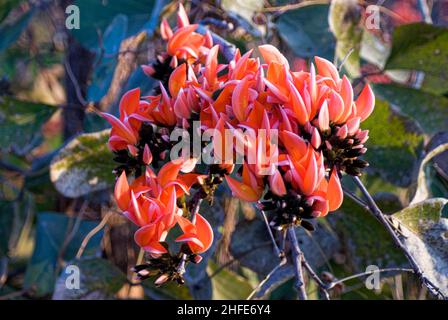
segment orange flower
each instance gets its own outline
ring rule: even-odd
[[[179,10],[177,16],[177,30],[173,32],[166,19],[163,19],[160,28],[161,34],[163,39],[168,41],[167,48],[167,52],[173,59],[171,64],[176,68],[178,59],[186,62],[191,63],[197,60],[202,56],[205,56],[208,52],[212,45],[210,34],[202,35],[195,32],[198,26],[195,24],[190,24],[188,17],[182,4],[179,4]]]
[[[119,105],[120,115],[119,119],[112,115],[107,113],[100,113],[112,126],[112,129],[109,141],[109,148],[113,151],[125,149],[129,149],[131,154],[135,154],[136,150],[135,146],[138,141],[138,131],[142,121],[148,120],[142,111],[146,103],[140,101],[140,89],[138,88],[127,92],[122,98]]]
[[[198,213],[196,213],[194,222],[180,216],[177,217],[177,220],[184,234],[176,238],[176,242],[183,242],[187,243],[192,253],[197,254],[203,253],[209,249],[213,242],[213,231],[210,225],[206,219]]]
[[[123,171],[116,183],[114,194],[119,207],[127,218],[140,227],[135,236],[136,243],[151,254],[155,254],[165,253],[166,249],[159,243],[164,241],[169,231],[177,222],[177,217],[182,216],[183,212],[177,205],[177,198],[181,197],[189,193],[190,188],[196,183],[205,177],[204,175],[195,174],[191,173],[180,175],[180,171],[188,165],[187,161],[180,160],[169,162],[162,167],[157,175],[148,167],[144,176],[137,177],[129,186],[125,172]]]

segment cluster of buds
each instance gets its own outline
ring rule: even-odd
[[[233,59],[226,64],[218,63],[219,46],[214,46],[210,34],[202,35],[196,32],[198,25],[190,24],[184,8],[180,5],[177,20],[177,29],[173,31],[165,19],[161,25],[161,35],[167,42],[166,52],[158,56],[156,62],[143,67],[146,74],[161,80],[154,95],[141,97],[138,88],[125,93],[120,103],[120,117],[103,114],[112,126],[109,145],[120,165],[116,170],[117,177],[115,196],[119,207],[129,219],[139,227],[134,240],[150,255],[147,264],[135,268],[142,277],[159,272],[158,284],[170,280],[182,281],[183,264],[187,261],[200,262],[200,254],[209,248],[213,240],[213,233],[208,221],[186,200],[211,199],[216,186],[225,180],[235,196],[248,202],[257,202],[259,207],[268,212],[271,225],[281,229],[292,225],[313,226],[306,220],[324,216],[329,212],[339,208],[343,200],[340,178],[341,174],[359,175],[367,163],[358,158],[366,152],[364,145],[369,133],[360,129],[360,125],[374,109],[374,96],[368,84],[355,101],[351,84],[344,75],[341,79],[335,66],[327,60],[316,57],[317,73],[312,63],[309,72],[291,70],[286,58],[273,46],[265,45],[258,47],[264,62],[250,51],[242,55],[236,50]],[[214,159],[205,172],[200,172],[197,155],[181,155],[176,159],[167,159],[172,146],[169,135],[176,129],[205,132],[212,129],[213,135],[210,145]],[[184,233],[175,240],[182,243],[179,253],[171,256],[166,241],[167,233],[177,225]],[[230,131],[237,145],[228,142],[226,133]],[[128,182],[129,172],[134,173],[134,181]],[[190,196],[190,189],[197,189],[195,196]],[[162,162],[157,175],[153,170]],[[279,137],[278,141],[270,140],[275,134]],[[200,126],[194,126],[193,121],[200,121]],[[237,158],[242,160],[238,165]]]

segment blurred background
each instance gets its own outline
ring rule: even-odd
[[[117,112],[117,103],[124,91],[140,86],[144,95],[151,93],[154,82],[142,72],[140,65],[155,60],[163,45],[158,28],[162,16],[174,22],[178,1],[136,0],[54,0],[0,0],[0,299],[246,299],[277,263],[262,221],[252,206],[233,198],[223,187],[214,206],[203,210],[215,229],[216,241],[200,265],[189,266],[186,286],[171,284],[156,288],[149,279],[140,284],[129,269],[145,258],[133,241],[134,226],[119,214],[111,195],[114,178],[112,171],[116,165],[107,147],[108,125],[94,110]],[[448,152],[440,153],[425,162],[425,155],[448,140],[448,0],[324,1],[212,0],[206,1],[183,1],[192,22],[203,24],[244,51],[269,42],[282,50],[296,70],[308,69],[313,56],[317,55],[343,65],[342,72],[350,76],[357,95],[366,82],[372,83],[377,99],[376,111],[362,126],[371,132],[366,157],[371,166],[362,179],[384,211],[391,214],[407,206],[422,180],[417,178],[420,174],[432,197],[448,197]],[[394,246],[386,231],[361,207],[347,197],[341,210],[318,222],[318,229],[312,234],[299,229],[298,236],[307,259],[325,280],[332,281],[365,271],[370,264],[383,268],[406,267],[406,259]],[[330,291],[333,299],[428,299],[428,295],[412,274],[400,272],[383,273],[380,290],[368,290],[362,277],[340,283]],[[261,296],[271,299],[295,299],[292,268],[283,268],[273,289]],[[440,261],[448,261],[446,236],[427,234],[421,227],[422,238],[436,246],[434,253]],[[80,290],[70,290],[65,286],[72,264],[81,271]],[[318,290],[310,281],[307,289],[311,298],[320,299]],[[443,265],[445,272],[437,275],[446,280],[448,267]],[[348,180],[344,185],[350,190],[352,186]]]

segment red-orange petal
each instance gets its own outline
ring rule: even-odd
[[[289,70],[289,64],[287,60],[284,56],[278,49],[271,45],[267,44],[266,45],[262,45],[258,47],[258,48],[266,63],[268,64],[272,62],[276,62],[286,66]]]
[[[315,61],[318,71],[319,75],[331,78],[336,82],[339,80],[339,74],[337,69],[334,65],[334,64],[327,60],[323,58],[315,56]]]
[[[169,78],[169,90],[171,97],[175,98],[177,96],[180,89],[185,87],[186,82],[187,78],[187,63],[183,63],[175,69],[171,74]]]
[[[115,131],[115,133],[128,142],[128,144],[132,144],[133,145],[137,143],[137,138],[134,134],[129,127],[127,127],[124,123],[114,116],[110,114],[106,113],[101,113],[101,116],[105,118],[112,126]]]
[[[238,121],[242,121],[246,120],[246,113],[249,102],[249,85],[250,83],[247,76],[236,86],[234,91],[232,95],[232,106],[233,112]]]
[[[245,184],[229,176],[225,176],[228,185],[235,196],[245,201],[252,202],[258,201],[260,197],[262,193]]]
[[[343,201],[343,193],[339,177],[336,168],[333,168],[332,173],[330,177],[327,189],[327,199],[329,203],[329,210],[332,211],[337,210],[341,205]]]
[[[131,199],[130,194],[130,190],[125,171],[124,170],[118,179],[115,185],[114,194],[118,207],[123,211],[124,211],[128,210]]]
[[[139,105],[140,101],[140,88],[136,88],[126,92],[122,97],[119,104],[120,114],[120,118],[123,119],[124,114],[129,115],[130,115],[138,110]]]
[[[284,145],[292,159],[296,161],[300,161],[307,153],[308,148],[306,142],[301,137],[296,134],[292,132],[286,131],[282,131],[279,135]]]
[[[370,116],[370,115],[373,111],[375,103],[375,97],[373,92],[368,84],[364,87],[364,88],[356,101],[355,105],[356,103],[357,116],[361,117],[361,121],[363,121]]]
[[[207,220],[201,215],[198,212],[196,215],[196,219],[195,223],[196,227],[196,232],[199,240],[202,242],[203,246],[202,250],[195,253],[201,253],[206,251],[209,249],[213,242],[214,237],[213,230],[211,226]]]
[[[285,195],[287,192],[283,179],[278,169],[275,169],[274,173],[273,174],[269,176],[269,182],[270,188],[275,195],[281,196]]]

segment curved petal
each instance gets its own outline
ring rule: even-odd
[[[158,178],[158,183],[163,187],[170,182],[171,182],[176,180],[183,163],[180,159],[175,161],[171,161],[165,164],[160,170],[157,176]]]
[[[333,168],[328,185],[327,190],[327,198],[329,205],[329,210],[332,211],[337,210],[341,205],[343,201],[343,193],[342,189],[336,168]]]
[[[368,84],[364,87],[364,88],[361,93],[358,97],[355,104],[356,104],[357,116],[361,117],[361,121],[363,121],[370,116],[370,115],[373,111],[375,103],[375,97],[373,92]]]
[[[115,185],[114,191],[114,195],[118,206],[122,211],[126,211],[129,207],[130,201],[131,201],[130,190],[125,171],[124,170],[118,179]]]
[[[315,56],[315,60],[316,66],[318,70],[318,74],[322,76],[331,78],[337,83],[339,80],[339,73],[337,69],[334,65],[334,64],[327,60],[323,58]]]
[[[111,124],[113,128],[116,133],[117,134],[128,142],[128,143],[133,145],[137,143],[137,138],[130,128],[127,127],[124,123],[114,116],[110,114],[106,113],[101,113],[102,116]]]
[[[136,112],[138,110],[140,99],[140,88],[137,87],[137,88],[127,91],[122,97],[119,104],[120,116],[121,120],[123,120],[123,116],[125,115],[129,115]]]
[[[167,51],[169,55],[174,56],[176,55],[176,50],[184,46],[189,40],[189,35],[190,35],[196,30],[198,25],[196,24],[192,24],[194,25],[190,25],[183,27],[179,28],[174,34],[169,41],[167,47]]]
[[[286,187],[284,183],[283,179],[278,169],[275,169],[274,173],[273,174],[269,176],[269,183],[271,191],[275,194],[279,196],[284,196],[287,192]]]
[[[276,62],[286,66],[289,70],[289,65],[288,61],[278,49],[271,45],[267,44],[266,45],[262,45],[258,47],[258,48],[266,63],[268,64],[272,62]]]
[[[261,196],[261,192],[260,192],[245,184],[229,176],[225,176],[226,181],[234,195],[239,198],[245,201],[252,202],[258,201]]]
[[[328,107],[327,100],[325,100],[320,109],[318,117],[318,122],[319,128],[321,131],[325,131],[329,130],[329,112]]]
[[[185,87],[186,82],[187,78],[187,63],[183,63],[175,69],[171,74],[169,78],[169,90],[171,97],[175,98],[178,94],[180,89]]]
[[[235,116],[240,122],[246,120],[246,113],[249,102],[249,87],[250,83],[248,77],[246,77],[240,81],[233,92],[232,97],[232,106],[233,112]]]
[[[302,190],[305,195],[310,195],[315,189],[317,185],[318,179],[318,171],[317,162],[315,157],[313,153],[309,158],[309,162],[305,173],[303,183],[303,190]]]
[[[188,16],[182,3],[179,3],[179,6],[177,16],[177,21],[178,27],[182,27],[187,26],[190,24]]]
[[[214,237],[213,230],[211,226],[207,220],[201,215],[198,212],[196,215],[196,223],[195,221],[196,228],[196,232],[199,240],[202,242],[203,246],[202,250],[196,253],[201,253],[206,251],[209,249],[213,242]]]
[[[296,161],[300,161],[307,153],[308,148],[306,143],[305,140],[296,134],[292,132],[286,131],[282,131],[284,132],[280,132],[280,137],[284,145],[292,159]]]

